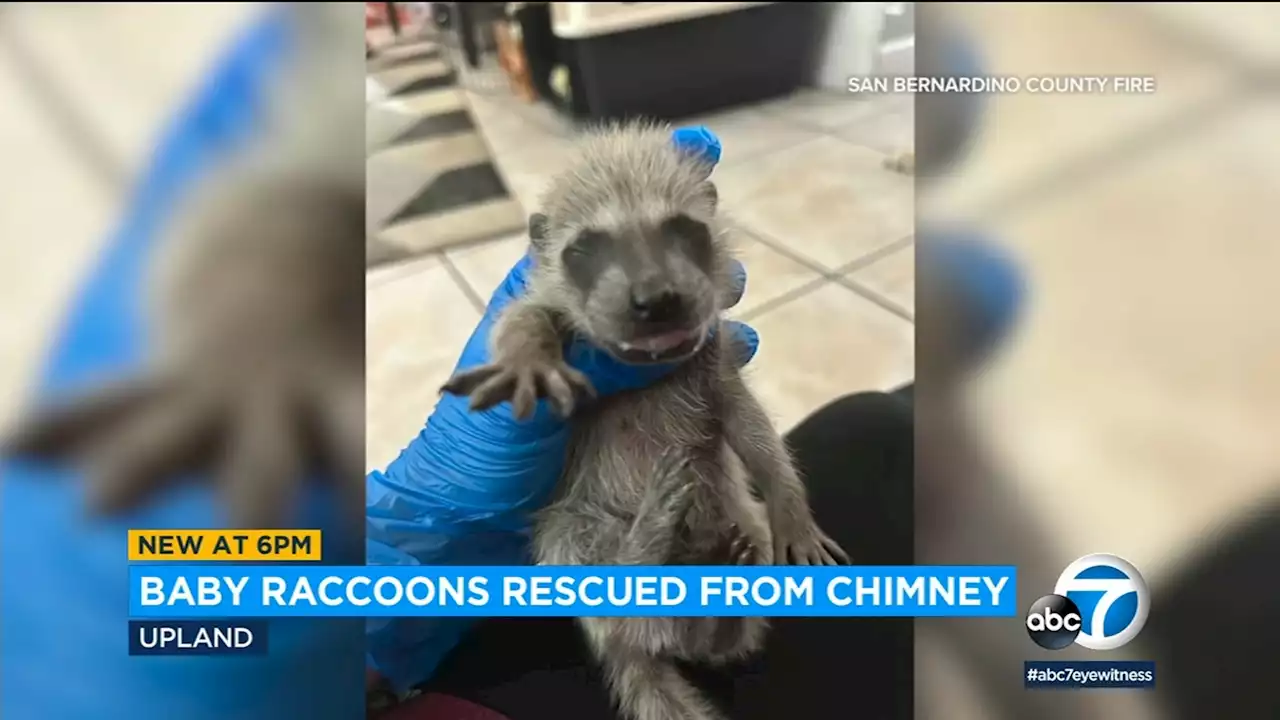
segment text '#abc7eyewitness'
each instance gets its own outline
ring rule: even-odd
[[[1031,604],[1025,617],[1027,633],[1036,646],[1053,651],[1079,646],[1095,653],[1099,659],[1086,661],[1027,661],[1025,669],[1027,689],[1153,688],[1155,684],[1154,662],[1118,657],[1113,653],[1133,642],[1146,624],[1151,609],[1151,594],[1144,578],[1133,564],[1115,555],[1093,554],[1076,559],[1059,576],[1052,594],[1044,595]]]

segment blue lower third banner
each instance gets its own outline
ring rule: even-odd
[[[1015,569],[1011,566],[882,566],[860,567],[766,566],[744,567],[667,566],[517,567],[187,566],[131,566],[130,618],[210,618],[300,616],[357,617],[388,616],[456,616],[460,617],[583,616],[748,616],[1013,617],[1016,613]]]
[[[1026,661],[1025,666],[1025,688],[1030,689],[1059,689],[1070,690],[1136,688],[1155,688],[1155,663],[1148,661],[1104,661]]]
[[[259,620],[226,621],[188,620],[139,621],[128,622],[129,655],[265,655],[268,650],[268,622]]]

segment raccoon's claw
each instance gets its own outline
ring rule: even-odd
[[[508,363],[495,363],[455,374],[440,391],[460,396],[469,396],[471,411],[484,411],[508,400],[511,404],[514,417],[519,421],[532,416],[537,400],[546,399],[561,418],[571,417],[580,399],[595,397],[594,387],[585,375],[561,361],[541,361],[524,360]]]
[[[759,564],[759,553],[755,545],[736,523],[731,528],[734,533],[729,545],[729,554],[731,563],[742,566]]]
[[[774,523],[774,555],[776,564],[813,565],[832,565],[849,564],[850,560],[847,554],[838,544],[813,523],[810,519],[806,528],[803,524],[795,528],[789,528]]]

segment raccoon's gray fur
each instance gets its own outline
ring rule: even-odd
[[[732,283],[730,256],[716,212],[717,193],[708,179],[712,166],[674,147],[669,128],[633,124],[605,129],[585,139],[577,164],[554,180],[530,226],[535,264],[525,294],[502,315],[492,336],[493,364],[455,375],[443,389],[470,397],[477,411],[510,399],[517,418],[530,414],[538,397],[571,418],[572,443],[557,496],[538,518],[533,541],[537,562],[548,565],[629,565],[771,563],[832,564],[848,558],[814,523],[803,486],[775,429],[740,377],[727,332],[712,332]],[[722,716],[677,670],[676,659],[719,664],[759,650],[766,630],[764,618],[583,618],[581,623],[623,714],[633,720],[712,720]],[[586,378],[566,364],[561,348],[574,333],[630,362],[680,361],[679,367],[658,383],[581,406],[578,401],[594,392]],[[654,324],[668,328],[659,343],[640,340]],[[761,503],[751,491],[754,480],[765,502]]]
[[[220,166],[186,196],[159,245],[148,307],[157,346],[145,373],[36,413],[6,444],[8,453],[86,460],[93,508],[118,511],[136,505],[179,474],[210,470],[226,495],[233,524],[254,527],[288,522],[283,513],[302,474],[321,465],[340,479],[354,517],[363,506],[363,381],[364,113],[360,5],[353,3],[294,3],[287,10],[293,29],[291,58],[258,90],[263,103],[258,136],[233,157],[219,159]]]

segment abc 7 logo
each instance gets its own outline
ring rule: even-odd
[[[1072,563],[1059,577],[1054,593],[1040,598],[1029,608],[1026,620],[1027,633],[1035,643],[1046,649],[1059,650],[1076,643],[1091,650],[1111,650],[1124,646],[1133,640],[1144,626],[1150,609],[1149,591],[1143,578],[1131,564],[1117,556],[1098,554],[1081,558]]]

